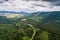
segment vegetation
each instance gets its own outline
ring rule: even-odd
[[[56,12],[54,12],[50,13],[52,12],[47,13],[49,12],[45,12],[39,13],[41,12],[38,12],[34,13],[28,15],[30,16],[25,16],[18,18],[16,17],[12,19],[8,19],[8,18],[4,16],[0,16],[0,40],[60,40],[60,14],[59,14]],[[53,13],[54,13],[54,14],[53,15]]]

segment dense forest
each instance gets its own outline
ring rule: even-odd
[[[9,18],[7,18],[6,16],[0,16],[0,40],[60,40],[60,12],[59,11],[55,11],[55,12],[35,12],[35,13],[28,13],[28,15],[25,13],[25,14],[23,14],[24,16],[18,17],[17,16],[13,18],[11,18],[9,19]],[[21,14],[22,14],[22,13]]]

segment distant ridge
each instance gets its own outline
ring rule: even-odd
[[[3,14],[1,15],[10,14],[21,14],[26,15],[30,15],[31,13],[23,11],[19,12],[15,11],[0,11],[0,15]]]
[[[15,13],[22,14],[20,12],[12,11],[0,11],[0,13],[14,13],[17,14]]]
[[[33,14],[36,13],[35,14],[40,13],[44,14],[42,13],[46,14],[44,13],[49,13],[53,12],[51,13],[59,12],[60,12],[60,11],[42,11],[34,12],[30,12],[20,11],[21,12],[13,11],[1,11],[0,9],[0,17],[1,15],[4,16],[6,14],[22,14],[26,16],[31,15],[29,14]]]
[[[24,13],[28,13],[30,12],[20,11],[21,12],[13,11],[0,11],[0,13],[13,13],[17,14],[15,13],[20,14]],[[60,12],[60,11],[36,11],[39,12]],[[33,12],[31,13],[35,13],[37,12]]]

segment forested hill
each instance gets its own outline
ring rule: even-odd
[[[38,22],[38,24],[39,26],[37,27],[41,27],[39,28],[47,31],[48,31],[52,33],[55,33],[60,34],[60,11],[55,11],[51,12],[40,12],[32,13],[32,16],[31,14],[30,19],[34,20],[34,21]]]
[[[5,14],[3,15],[2,13],[2,16],[0,16],[0,37],[2,37],[0,38],[1,40],[60,40],[60,11],[54,11],[54,12],[35,12],[35,13],[32,13],[30,14],[29,12],[28,14],[23,13],[23,14],[21,13],[21,15],[18,16],[15,16],[13,18],[10,18],[12,16],[9,14],[10,16],[8,16],[9,18],[7,18],[7,16]],[[16,15],[13,13],[13,14]],[[4,15],[5,15],[5,16]]]

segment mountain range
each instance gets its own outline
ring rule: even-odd
[[[60,34],[60,11],[53,11],[53,12],[36,12],[36,13],[32,13],[32,15],[30,16],[30,19],[34,20],[34,21],[38,22],[35,25],[37,25],[39,29],[39,28],[47,31],[52,33]],[[37,24],[38,24],[38,25]]]
[[[53,34],[59,34],[60,35],[60,11],[52,11],[52,12],[34,12],[34,13],[25,13],[24,11],[23,13],[21,12],[21,15],[25,15],[22,17],[20,16],[20,18],[16,17],[12,19],[7,19],[6,16],[5,17],[4,16],[0,16],[0,23],[9,23],[9,22],[11,23],[15,21],[20,21],[21,19],[26,19],[27,20],[27,23],[29,23],[33,25],[34,24],[34,26],[36,26],[37,28],[40,28],[40,29],[45,30],[51,33],[53,33]],[[19,14],[18,12],[17,14]],[[3,15],[3,12],[2,15]],[[14,13],[13,13],[14,14]],[[5,14],[4,14],[5,15]],[[8,16],[8,15],[7,16]],[[17,15],[18,16],[18,15]],[[17,19],[18,18],[18,19]]]

